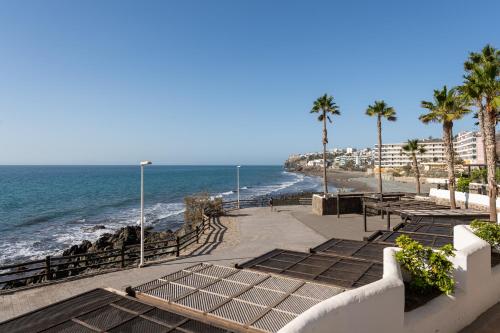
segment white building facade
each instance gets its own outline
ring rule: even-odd
[[[467,164],[484,164],[483,145],[479,132],[465,131],[457,134],[454,143],[455,156],[461,159]],[[410,156],[404,153],[402,147],[407,143],[396,143],[392,144],[382,144],[382,168],[392,168],[403,167],[412,163]],[[419,144],[425,148],[426,152],[422,154],[417,154],[417,159],[419,163],[427,162],[428,163],[445,163],[445,153],[443,139],[424,139],[419,141]],[[378,145],[375,145],[374,152],[375,163],[377,166],[378,156]]]

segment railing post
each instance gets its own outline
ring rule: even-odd
[[[386,213],[387,215],[387,230],[390,230],[390,212],[388,208]]]
[[[125,246],[122,242],[121,251],[121,267],[124,268],[125,266]]]
[[[199,243],[199,226],[196,226],[196,243]]]
[[[51,280],[52,279],[51,272],[51,259],[50,254],[48,257],[47,255],[45,259],[46,269],[46,278],[47,280]]]
[[[177,258],[180,254],[180,238],[178,235],[176,238],[176,256]]]
[[[337,218],[340,218],[340,195],[337,191]]]
[[[363,202],[363,208],[364,224],[364,232],[367,232],[367,208],[365,204]]]

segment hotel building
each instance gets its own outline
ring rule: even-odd
[[[457,134],[453,141],[456,157],[461,159],[468,164],[480,164],[484,163],[483,145],[479,132],[465,131]],[[390,144],[382,144],[382,167],[387,168],[402,167],[411,164],[411,157],[404,153],[402,147],[407,143],[394,143]],[[445,163],[445,153],[443,139],[423,139],[419,141],[420,145],[424,147],[426,151],[424,154],[417,154],[418,163]],[[374,150],[375,165],[377,165],[378,157],[378,146],[376,143]]]

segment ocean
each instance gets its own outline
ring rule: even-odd
[[[136,166],[0,166],[0,264],[57,254],[62,250],[85,239],[93,241],[105,232],[111,232],[127,225],[135,225],[139,223],[140,207],[140,168]],[[203,192],[229,200],[236,200],[236,166],[160,166],[152,165],[145,168],[145,223],[157,230],[176,229],[182,225],[184,207],[183,200],[185,196]],[[321,191],[321,179],[284,171],[281,166],[241,166],[240,171],[240,198],[250,198],[272,194],[274,195],[304,191]],[[105,229],[94,228],[99,225],[104,225]]]

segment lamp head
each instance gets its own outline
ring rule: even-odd
[[[140,164],[141,166],[150,165],[153,163],[150,161],[146,161],[148,160],[144,161],[141,161]]]

